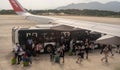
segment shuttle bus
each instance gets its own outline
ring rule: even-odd
[[[61,42],[62,35],[63,36],[67,38],[65,39],[69,41],[69,44],[72,39],[81,40],[85,39],[86,38],[83,38],[87,36],[86,31],[87,30],[75,29],[71,29],[71,27],[69,31],[69,29],[61,29],[63,30],[58,29],[54,29],[54,26],[47,26],[49,25],[44,26],[40,25],[42,26],[38,28],[26,28],[14,27],[12,30],[12,42],[14,47],[16,43],[19,43],[23,49],[24,48],[26,47],[26,40],[27,42],[28,38],[32,38],[34,42],[41,43],[43,48],[41,51],[42,52],[48,52],[48,49],[51,49],[51,47],[56,47],[56,48],[60,46]],[[95,40],[101,36],[98,34],[93,34],[89,35],[89,36],[91,40]],[[68,48],[67,48],[68,50],[70,49]],[[57,28],[59,28],[58,26]],[[66,26],[65,28],[67,28]]]

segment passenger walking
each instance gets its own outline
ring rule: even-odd
[[[15,58],[19,57],[18,56],[18,49],[20,45],[17,43],[16,42],[16,46],[14,50]]]
[[[78,55],[78,57],[76,62],[77,64],[80,60],[80,64],[81,63],[84,57],[84,49],[80,46],[78,46],[79,50],[78,48],[79,51],[77,55]]]
[[[23,61],[23,66],[28,66],[29,64],[29,62],[28,57],[26,53],[24,53],[22,57]]]
[[[28,37],[27,41],[27,45],[26,49],[30,49],[28,50],[32,51],[33,41],[31,37]]]
[[[35,47],[36,56],[39,56],[40,52],[40,51],[42,48],[42,44],[40,43],[38,43]]]
[[[65,33],[65,42],[64,47],[65,45],[65,51],[69,51],[70,47],[70,33]]]
[[[108,62],[108,58],[109,48],[106,46],[103,50],[104,56],[101,60],[101,61],[105,60],[105,62]]]
[[[73,50],[74,42],[76,40],[72,39],[70,42],[70,50],[74,51]]]
[[[118,45],[117,44],[116,53],[120,53],[120,45]]]
[[[55,56],[55,47],[52,47],[52,49],[50,49],[50,61],[53,61]]]
[[[63,47],[60,47],[59,53],[60,51],[60,56],[59,57],[63,59],[63,64],[64,62],[64,45],[61,46]]]
[[[60,39],[60,44],[64,44],[65,38],[63,33],[62,32]]]
[[[86,57],[87,60],[88,58],[89,50],[90,48],[88,42],[85,47]]]
[[[19,45],[18,47],[18,51],[17,49],[18,57],[18,63],[16,64],[20,64],[20,63],[22,59],[23,51],[21,47]]]
[[[79,52],[79,48],[76,44],[75,49],[75,55],[77,56]]]
[[[92,44],[91,42],[90,47],[92,51],[93,53],[95,49],[95,46],[93,42]]]
[[[31,65],[32,63],[32,59],[31,58],[32,54],[31,51],[27,50],[26,51],[26,55],[28,56],[28,60]]]
[[[16,42],[16,47],[14,49],[14,55],[12,59],[11,60],[11,64],[13,65],[17,63],[18,53],[18,49],[20,45],[17,43]]]

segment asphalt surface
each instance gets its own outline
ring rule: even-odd
[[[77,57],[75,56],[68,56],[66,53],[65,59],[65,63],[62,63],[62,60],[60,64],[52,62],[50,62],[49,55],[47,54],[43,54],[38,57],[34,58],[33,56],[32,60],[33,62],[30,66],[24,67],[22,63],[19,65],[11,65],[11,58],[13,57],[13,53],[11,52],[13,48],[12,46],[11,31],[12,27],[17,26],[29,27],[32,26],[36,25],[36,23],[32,21],[25,20],[25,18],[23,17],[18,16],[14,15],[6,15],[4,16],[0,15],[0,70],[120,70],[120,54],[118,54],[114,52],[115,55],[113,56],[109,55],[109,63],[101,62],[101,57],[102,59],[103,55],[101,55],[100,56],[99,51],[93,52],[95,53],[90,53],[89,58],[90,59],[84,59],[82,63],[80,64],[81,63],[76,63]]]

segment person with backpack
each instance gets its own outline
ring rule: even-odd
[[[55,56],[55,46],[53,46],[50,50],[50,61],[53,61]]]
[[[64,51],[64,46],[63,44],[60,48],[59,53],[60,53],[59,57],[63,59],[63,64],[64,62],[64,54],[65,56]]]
[[[23,61],[23,66],[28,66],[29,64],[29,62],[28,57],[26,53],[24,53],[22,57]]]
[[[18,63],[16,64],[20,64],[20,61],[21,63],[23,53],[24,53],[21,47],[22,46],[18,46],[17,52],[18,58]]]
[[[88,59],[89,52],[90,48],[88,43],[86,43],[85,49],[86,55],[86,59]]]
[[[28,61],[31,65],[32,63],[32,59],[31,58],[32,54],[30,50],[26,50],[26,54],[28,58]]]
[[[17,58],[18,56],[18,49],[20,45],[17,43],[16,42],[16,46],[14,50],[14,57]]]
[[[18,55],[19,51],[19,47],[20,47],[19,43],[16,43],[16,47],[14,49],[14,56],[11,60],[11,64],[13,65],[16,64],[19,57]]]
[[[83,48],[80,46],[78,46],[78,52],[77,56],[78,54],[78,58],[76,62],[77,64],[78,62],[79,60],[80,62],[81,63],[84,58],[84,48]]]

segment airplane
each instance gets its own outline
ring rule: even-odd
[[[77,28],[84,29],[92,31],[99,32],[102,34],[105,34],[98,40],[106,39],[114,37],[118,39],[119,39],[119,40],[120,41],[120,30],[120,25],[116,25],[103,23],[91,22],[87,21],[75,20],[70,19],[58,18],[47,16],[42,16],[34,15],[26,11],[17,0],[9,0],[10,3],[16,13],[17,14],[23,16],[25,16],[27,20],[31,20],[36,21],[42,23],[48,23],[49,25],[49,23],[65,25]],[[120,42],[119,41],[119,44],[120,44]]]

